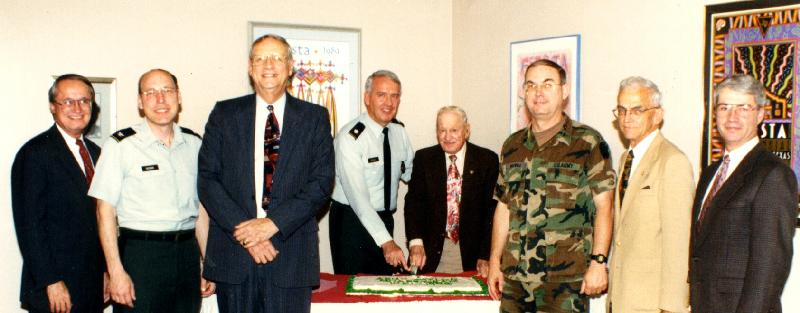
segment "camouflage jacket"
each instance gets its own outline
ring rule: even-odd
[[[529,282],[573,282],[582,280],[588,266],[592,245],[593,226],[596,210],[592,196],[613,189],[616,181],[608,145],[596,130],[565,117],[564,128],[545,144],[538,145],[529,127],[513,133],[505,142],[501,151],[501,166],[494,197],[509,207],[509,234],[500,264],[507,279]]]

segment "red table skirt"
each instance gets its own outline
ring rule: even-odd
[[[336,275],[328,273],[320,273],[320,287],[314,290],[312,294],[312,303],[347,303],[370,302],[400,302],[423,301],[456,300],[491,300],[490,296],[452,296],[430,295],[410,295],[387,297],[389,296],[369,295],[346,295],[345,291],[350,275]],[[478,274],[473,271],[459,274],[438,274],[436,273],[426,274],[426,276],[453,276],[470,277]]]

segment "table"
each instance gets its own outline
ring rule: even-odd
[[[382,313],[415,313],[438,312],[459,313],[482,312],[497,312],[499,307],[499,301],[492,300],[487,296],[406,296],[390,297],[367,295],[349,296],[344,293],[349,275],[335,275],[327,273],[320,273],[320,288],[314,290],[312,297],[311,312],[320,313],[340,312],[345,313],[377,312]],[[474,271],[456,275],[468,277],[476,274]],[[430,276],[449,276],[440,274],[430,274]]]

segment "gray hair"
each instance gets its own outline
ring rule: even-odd
[[[365,92],[370,92],[372,87],[373,81],[376,78],[380,77],[384,77],[388,78],[397,84],[402,91],[402,86],[398,76],[393,72],[389,70],[378,70],[370,75],[367,79],[365,85]]]
[[[741,74],[737,74],[726,78],[723,81],[716,85],[714,92],[714,101],[716,105],[720,90],[727,89],[753,96],[757,106],[760,107],[768,103],[765,87],[764,87],[762,82],[749,75]]]
[[[624,79],[620,82],[619,89],[619,93],[626,89],[632,89],[637,90],[641,88],[647,89],[651,91],[650,98],[650,102],[654,105],[660,107],[662,106],[662,95],[657,85],[653,82],[645,78],[638,76],[631,76]]]
[[[441,115],[442,115],[446,113],[453,113],[460,117],[464,125],[469,125],[468,119],[466,113],[461,107],[453,105],[448,105],[450,106],[445,106],[440,108],[437,113],[437,122]]]
[[[286,49],[286,56],[288,61],[291,61],[293,58],[291,47],[287,40],[283,37],[279,35],[275,34],[266,34],[254,40],[251,46],[249,55],[251,59],[253,56],[253,48],[259,43],[267,39],[272,39],[277,41],[281,43]]]
[[[56,98],[58,90],[58,84],[63,81],[72,80],[79,81],[86,85],[91,95],[92,101],[92,107],[94,107],[95,97],[95,91],[91,82],[84,76],[77,74],[65,74],[56,78],[52,84],[48,91],[48,99],[50,103],[56,103]]]

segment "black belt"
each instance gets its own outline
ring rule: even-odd
[[[126,228],[120,228],[120,239],[127,240],[161,241],[170,241],[179,242],[195,238],[195,229],[175,231],[160,232],[150,231],[143,231]]]

